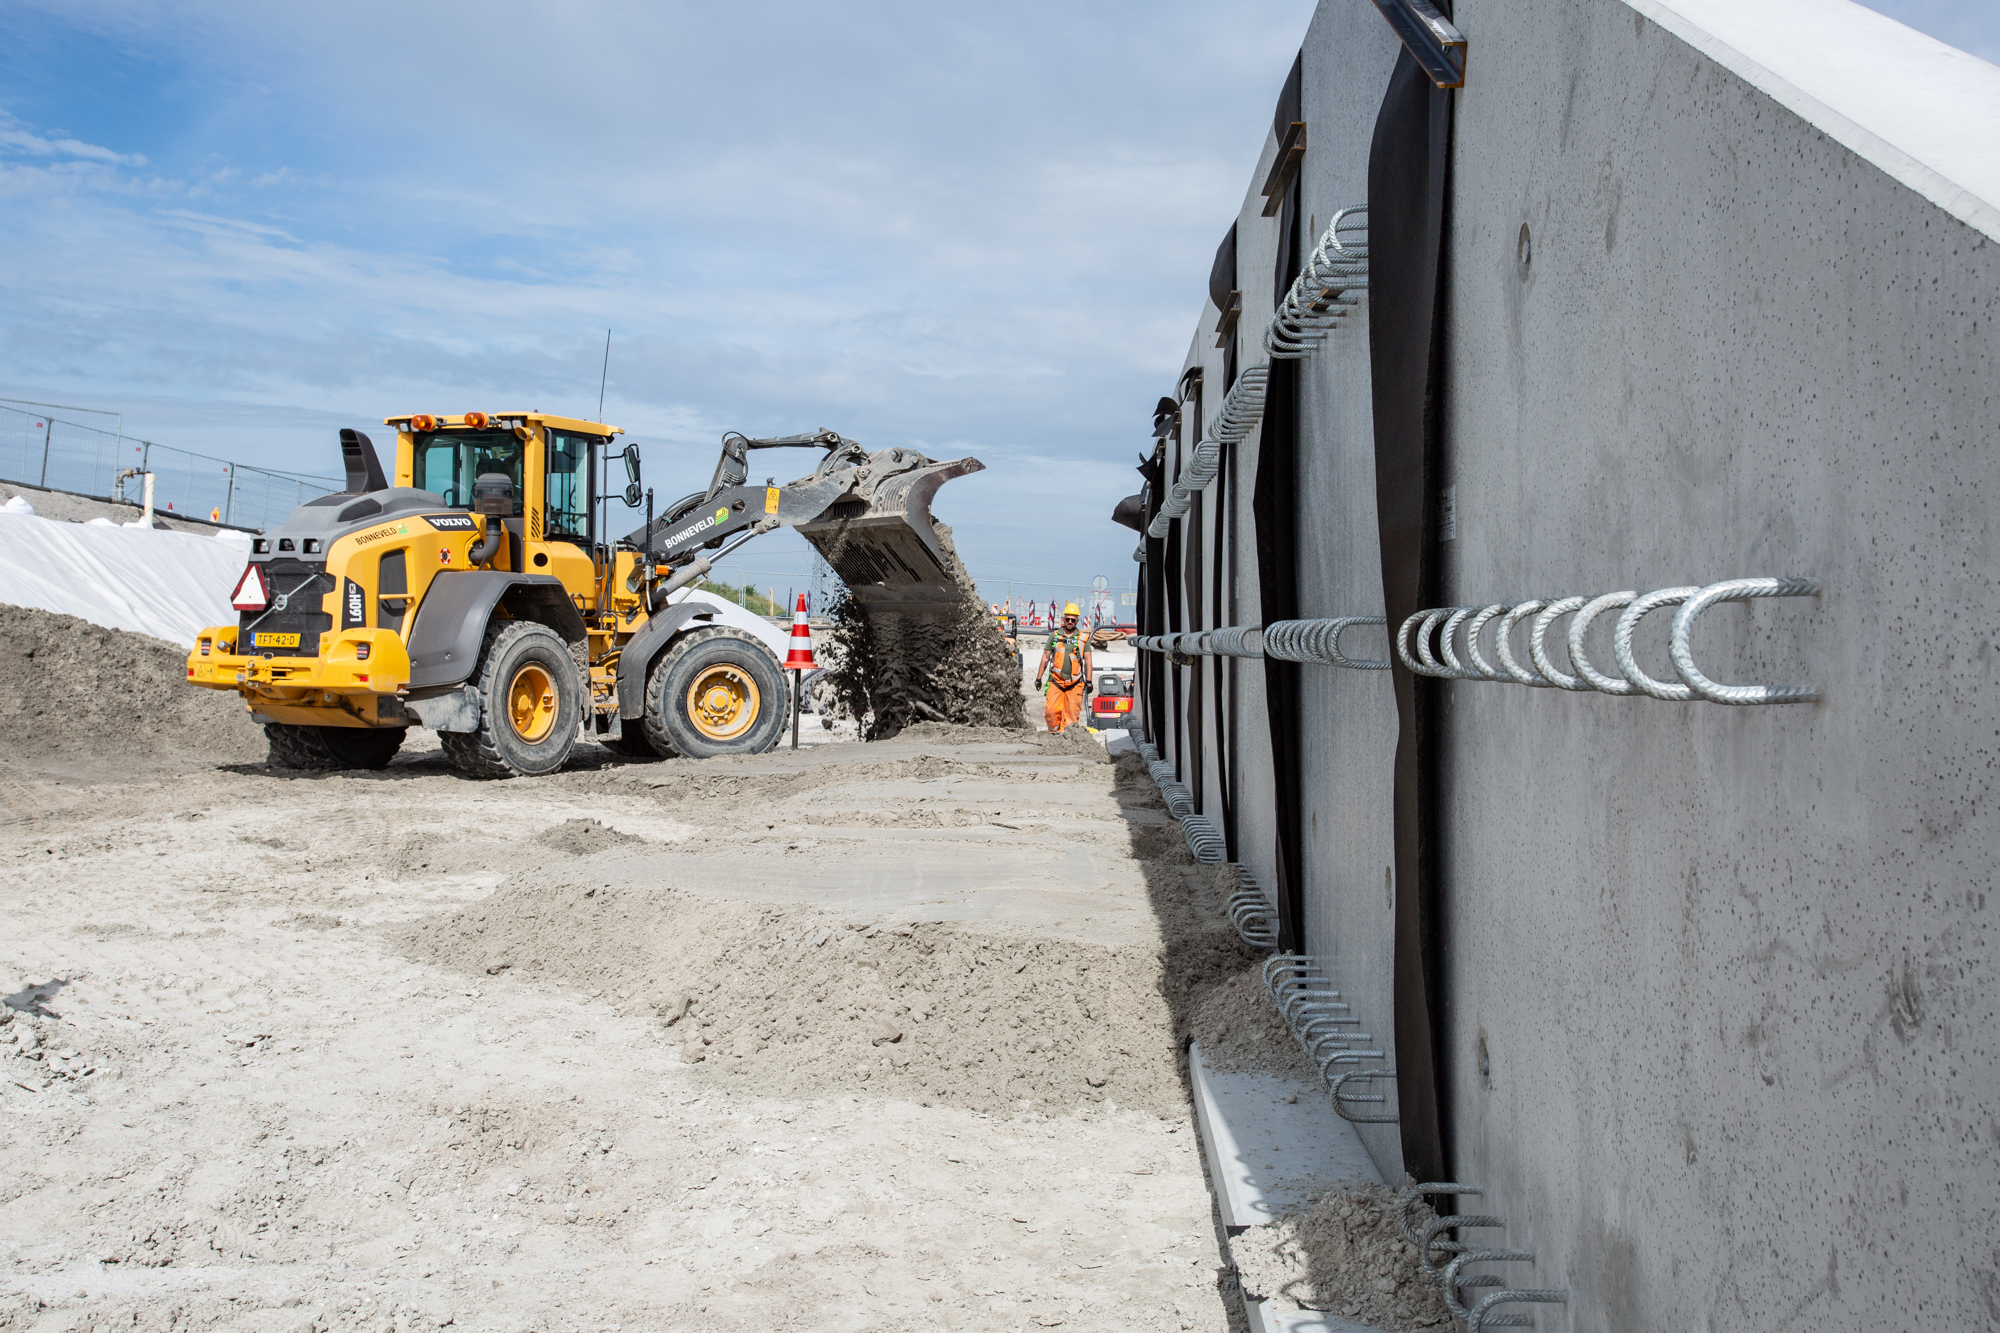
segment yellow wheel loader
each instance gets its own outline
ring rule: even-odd
[[[239,623],[202,630],[186,664],[191,685],[238,692],[266,731],[273,763],[290,768],[379,768],[389,763],[413,723],[435,728],[452,763],[471,776],[539,775],[560,770],[581,738],[592,738],[629,757],[706,756],[769,751],[784,732],[791,690],[776,657],[756,636],[718,621],[713,603],[669,599],[740,545],[780,526],[795,526],[824,553],[862,605],[910,609],[953,598],[955,572],[933,529],[929,503],[942,482],[983,468],[975,458],[939,463],[906,449],[871,452],[829,430],[766,440],[729,433],[710,484],[654,514],[635,444],[614,450],[618,427],[529,411],[389,417],[398,434],[393,485],[365,433],[340,431],[346,490],[300,506],[277,532],[260,535],[232,597]],[[748,485],[750,450],[817,447],[824,455],[810,474],[788,484]],[[646,509],[645,524],[620,538],[608,535],[612,502]]]

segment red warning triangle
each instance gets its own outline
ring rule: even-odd
[[[232,606],[239,611],[262,611],[269,605],[269,592],[259,566],[252,564],[247,566],[232,596]]]

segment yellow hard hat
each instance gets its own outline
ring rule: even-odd
[[[1072,602],[1065,606],[1063,614],[1066,616],[1080,616],[1078,605]]]

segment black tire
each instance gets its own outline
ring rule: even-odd
[[[274,767],[312,771],[337,769],[337,762],[321,737],[324,727],[276,723],[267,723],[265,727],[268,749],[268,763]]]
[[[401,726],[382,728],[339,727],[270,723],[265,726],[271,765],[302,770],[322,771],[356,769],[379,769],[388,765],[403,743],[407,729]]]
[[[774,655],[758,640],[742,630],[710,625],[683,635],[657,660],[648,677],[643,724],[646,737],[662,753],[696,758],[762,753],[775,748],[787,725],[791,703],[789,685]],[[690,694],[700,684],[712,698],[734,700],[736,711],[715,710],[699,723],[690,712]]]
[[[627,759],[647,761],[658,759],[662,757],[646,736],[640,722],[634,720],[624,723],[620,737],[600,737],[600,742],[613,752]]]
[[[564,767],[575,745],[583,709],[583,692],[574,658],[567,643],[550,628],[530,621],[497,621],[488,628],[478,664],[470,682],[480,695],[481,717],[477,732],[439,732],[441,746],[452,764],[471,777],[545,776]],[[514,704],[523,705],[519,719]]]

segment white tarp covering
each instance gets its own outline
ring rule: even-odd
[[[0,602],[70,615],[103,626],[142,633],[190,648],[202,627],[235,623],[238,617],[229,600],[248,558],[244,545],[184,532],[77,523],[35,517],[0,508]]]

